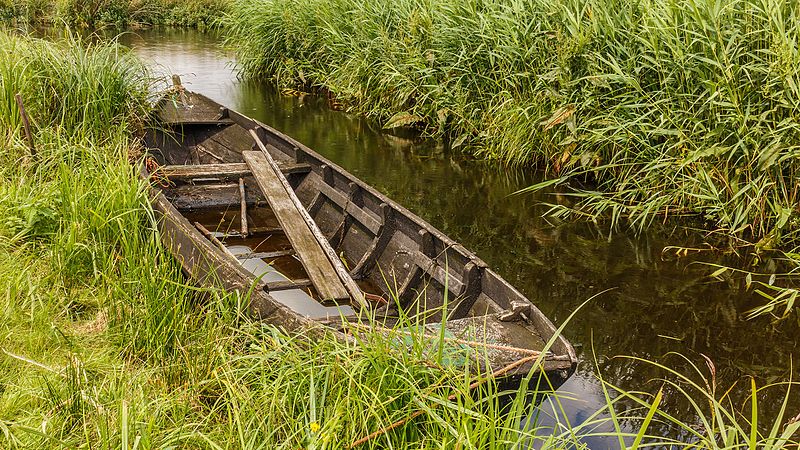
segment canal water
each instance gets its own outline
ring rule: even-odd
[[[180,74],[185,86],[293,136],[383,192],[470,249],[536,303],[557,324],[561,324],[581,303],[594,296],[567,325],[565,334],[576,347],[581,360],[577,373],[561,388],[563,412],[574,426],[605,403],[598,376],[626,390],[657,390],[664,372],[653,366],[620,356],[625,355],[657,361],[691,375],[691,365],[671,352],[683,354],[706,375],[710,375],[703,354],[715,365],[715,381],[722,393],[736,382],[743,388],[733,390],[743,398],[749,386],[748,376],[754,376],[760,385],[789,379],[792,359],[798,353],[799,328],[795,318],[776,323],[768,318],[746,321],[742,314],[760,301],[739,280],[717,281],[707,277],[714,270],[699,262],[741,264],[734,256],[708,251],[703,234],[675,226],[660,226],[645,235],[617,232],[589,223],[566,223],[542,217],[548,208],[542,204],[564,200],[553,192],[513,195],[516,191],[539,181],[531,170],[502,168],[476,161],[437,142],[385,134],[378,125],[349,114],[332,110],[325,98],[285,96],[268,84],[239,81],[231,55],[222,50],[215,35],[181,30],[148,30],[129,33],[121,38],[161,74]],[[690,405],[674,392],[666,396],[661,407],[674,414],[686,417]],[[760,408],[777,411],[783,392],[779,388],[761,394]],[[619,443],[598,438],[586,442],[592,448],[613,447]],[[672,246],[700,249],[680,258]]]

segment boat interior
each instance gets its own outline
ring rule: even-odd
[[[407,210],[300,143],[263,124],[231,111],[200,95],[185,93],[162,103],[160,126],[149,130],[144,141],[148,149],[147,167],[152,185],[164,195],[189,223],[196,224],[206,237],[218,244],[221,250],[264,283],[265,292],[298,314],[319,321],[357,316],[365,307],[390,326],[403,318],[420,322],[433,333],[444,323],[448,332],[459,339],[488,341],[512,348],[542,349],[555,331],[553,326],[529,300],[489,268],[479,258]],[[323,299],[319,294],[242,154],[260,149],[250,130],[257,136],[304,207],[364,295],[365,302]],[[574,352],[562,337],[554,340],[549,351],[574,359]]]

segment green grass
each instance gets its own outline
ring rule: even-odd
[[[519,424],[534,412],[521,392],[503,412],[490,382],[480,396],[469,395],[473,376],[461,369],[435,367],[421,351],[397,352],[382,335],[366,335],[357,342],[344,343],[327,336],[313,342],[249,319],[242,309],[247,300],[237,294],[188,286],[176,262],[162,249],[147,200],[147,186],[137,178],[128,160],[140,151],[135,136],[147,111],[149,76],[141,64],[113,42],[88,46],[72,39],[56,42],[0,34],[0,120],[7,131],[0,140],[0,337],[0,448],[67,448],[136,449],[159,448],[236,449],[339,449],[420,410],[424,413],[407,424],[370,440],[359,448],[472,449],[512,449],[536,441],[546,448],[581,448],[580,438],[598,433],[597,427],[607,425],[605,434],[631,447],[672,440],[658,437],[662,425],[681,431],[698,448],[779,448],[781,438],[792,439],[798,427],[785,409],[767,417],[757,404],[757,390],[746,408],[731,404],[726,394],[704,385],[698,374],[671,374],[666,366],[663,393],[686,398],[696,409],[688,418],[673,418],[658,408],[666,395],[618,391],[604,383],[609,402],[582,424],[559,423],[555,429],[535,435],[536,427],[522,429]],[[37,156],[29,155],[12,97],[22,92],[33,120]]]
[[[0,21],[23,23],[46,24],[52,23],[59,24],[65,23],[73,27],[92,28],[108,26],[116,27],[157,26],[193,27],[203,29],[216,26],[217,21],[230,4],[230,0],[60,0],[54,1],[32,0],[0,0]]]
[[[284,87],[326,90],[352,111],[374,118],[389,127],[412,124],[433,135],[447,137],[456,145],[471,143],[474,154],[506,164],[539,166],[574,196],[570,201],[555,206],[552,212],[626,224],[642,230],[658,218],[691,215],[706,222],[708,228],[762,243],[765,247],[792,246],[798,225],[797,202],[800,85],[798,44],[799,5],[778,0],[676,0],[672,1],[560,0],[410,0],[365,2],[358,0],[243,0],[234,3],[224,24],[244,76],[276,78]]]

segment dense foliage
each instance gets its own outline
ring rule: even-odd
[[[52,1],[32,0],[0,0],[0,20],[28,23],[65,23],[71,26],[92,28],[109,25],[117,27],[158,25],[207,28],[215,25],[218,19],[226,10],[229,5],[229,0],[61,0]]]
[[[275,77],[287,87],[324,88],[355,111],[381,120],[388,127],[415,124],[435,135],[448,135],[456,145],[471,141],[476,154],[507,163],[546,166],[558,183],[571,183],[580,201],[575,209],[592,217],[625,218],[642,230],[658,216],[695,214],[708,222],[710,227],[755,241],[767,248],[792,241],[797,227],[800,82],[800,54],[797,45],[800,4],[778,0],[676,0],[672,1],[562,0],[410,0],[365,2],[358,0],[244,0],[236,2],[226,21],[229,45],[237,51],[239,66],[247,76]]]

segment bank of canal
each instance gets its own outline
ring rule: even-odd
[[[707,278],[711,270],[695,261],[740,264],[735,257],[707,251],[693,252],[679,259],[668,245],[705,249],[703,235],[680,228],[654,230],[643,236],[614,232],[586,223],[561,223],[541,217],[547,208],[540,203],[559,201],[553,193],[514,196],[510,194],[537,181],[530,171],[491,167],[468,158],[437,143],[383,133],[379,127],[357,117],[332,110],[323,98],[282,95],[269,85],[238,80],[230,56],[219,48],[219,41],[214,35],[182,30],[147,30],[125,35],[122,40],[165,73],[179,73],[187,87],[264,122],[300,140],[425,219],[473,251],[531,299],[557,324],[564,320],[572,310],[588,298],[608,289],[585,307],[565,331],[583,359],[576,375],[559,390],[572,393],[577,400],[565,400],[565,409],[573,424],[605,403],[595,375],[594,350],[600,375],[611,383],[627,390],[640,390],[655,386],[652,378],[664,375],[650,366],[614,356],[626,355],[679,364],[678,358],[664,357],[670,352],[679,352],[704,365],[701,354],[708,356],[716,367],[716,384],[725,389],[749,374],[762,384],[788,379],[800,332],[794,318],[775,324],[768,318],[746,321],[742,314],[758,302],[739,279],[724,283]],[[666,397],[661,408],[679,415],[687,414],[685,399]],[[764,393],[766,408],[779,408],[781,392]]]

